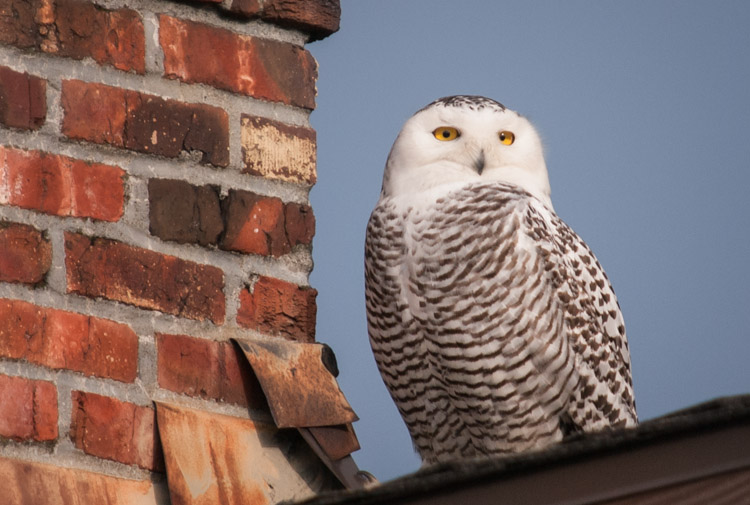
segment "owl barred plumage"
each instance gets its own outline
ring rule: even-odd
[[[365,254],[366,304],[371,345],[381,374],[410,431],[415,446],[425,463],[511,453],[540,448],[561,440],[570,431],[594,431],[609,427],[630,427],[637,423],[630,371],[630,360],[621,311],[606,275],[588,246],[555,214],[550,200],[547,173],[538,134],[524,117],[485,97],[458,96],[440,99],[420,110],[405,124],[388,157],[381,196],[368,223]]]

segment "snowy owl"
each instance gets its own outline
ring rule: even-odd
[[[476,96],[454,96],[439,99],[414,114],[404,125],[391,150],[385,169],[381,196],[368,222],[365,252],[366,308],[370,341],[379,370],[409,430],[415,447],[425,464],[458,459],[501,455],[542,448],[574,433],[637,425],[628,349],[622,315],[609,280],[589,247],[555,214],[551,202],[548,176],[539,135],[527,119],[492,99]]]

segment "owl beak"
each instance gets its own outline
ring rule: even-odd
[[[485,166],[485,157],[484,150],[480,150],[478,157],[474,160],[474,168],[477,172],[481,176]]]

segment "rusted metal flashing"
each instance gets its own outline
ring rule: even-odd
[[[260,383],[269,405],[274,420],[278,428],[332,426],[346,424],[359,420],[341,391],[335,379],[323,362],[324,345],[295,342],[279,339],[256,339],[244,338],[235,340],[246,356]]]
[[[322,491],[341,487],[302,441],[295,430],[279,430],[271,424],[192,409],[157,401],[156,406],[160,437],[163,445],[171,503],[175,505],[264,505],[286,500],[304,499]]]
[[[247,358],[263,390],[273,418],[278,428],[296,428],[311,448],[344,486],[350,489],[360,489],[377,482],[369,473],[360,471],[350,454],[360,448],[359,444],[351,424],[358,418],[341,391],[334,377],[337,373],[335,358],[330,348],[324,345],[288,341],[280,339],[258,339],[245,337],[234,340]]]

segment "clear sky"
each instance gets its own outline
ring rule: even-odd
[[[642,421],[719,396],[750,393],[750,4],[746,1],[544,1],[510,2],[494,0],[342,0],[341,32],[308,47],[319,62],[318,108],[310,117],[318,136],[318,182],[310,194],[317,221],[311,284],[319,290],[317,339],[334,347],[341,372],[339,383],[361,419],[354,425],[363,448],[354,455],[359,465],[384,481],[419,468],[405,427],[380,378],[369,347],[364,309],[363,250],[365,226],[380,192],[383,164],[402,123],[414,112],[437,97],[456,94],[481,94],[495,99],[530,118],[543,136],[555,210],[594,250],[612,282],[624,314],[631,351],[637,407]]]

